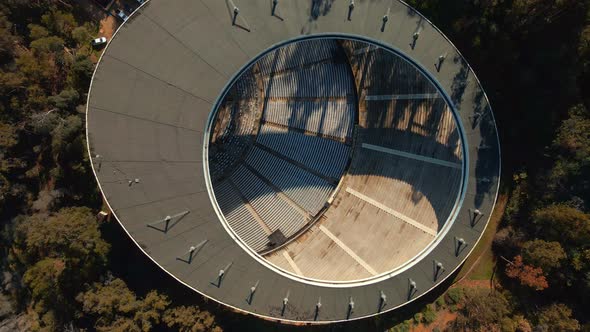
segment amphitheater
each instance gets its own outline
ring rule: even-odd
[[[469,65],[449,40],[424,17],[399,0],[352,1],[216,0],[151,0],[142,5],[117,32],[103,54],[94,75],[88,99],[87,138],[94,171],[106,202],[119,223],[146,255],[171,276],[193,290],[235,310],[289,323],[323,323],[364,318],[399,308],[427,293],[458,270],[483,234],[495,203],[500,172],[500,149],[493,115],[485,93]]]

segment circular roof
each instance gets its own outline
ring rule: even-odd
[[[238,310],[285,321],[329,322],[366,317],[399,307],[429,291],[459,267],[477,243],[489,219],[497,194],[500,169],[499,144],[491,107],[479,82],[459,52],[432,24],[402,2],[389,1],[350,4],[330,1],[288,2],[249,1],[239,5],[231,2],[184,0],[173,6],[163,0],[151,0],[139,8],[112,38],[94,74],[87,108],[87,136],[93,169],[106,200],[121,225],[148,257],[180,282],[210,298]]]

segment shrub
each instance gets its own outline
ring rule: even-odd
[[[427,305],[425,309],[422,313],[422,321],[425,325],[429,325],[435,321],[437,316],[436,312],[433,310],[432,305]]]
[[[447,303],[455,304],[455,305],[461,302],[465,296],[463,288],[456,287],[450,289],[445,293],[446,297]]]

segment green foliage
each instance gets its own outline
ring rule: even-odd
[[[41,16],[41,21],[44,26],[48,28],[52,33],[59,36],[66,37],[71,35],[73,29],[78,26],[76,21],[72,14],[57,10],[52,10],[45,14]]]
[[[57,127],[62,120],[57,113],[52,111],[47,111],[49,112],[43,113],[35,114],[31,116],[30,124],[32,131],[35,135],[44,136],[49,136],[53,130]]]
[[[511,313],[512,309],[509,302],[500,292],[494,291],[490,292],[482,289],[472,289],[467,293],[457,318],[452,324],[452,328],[456,330],[471,330],[475,331],[486,330],[498,330],[500,327],[500,322]]]
[[[45,304],[63,303],[60,297],[69,297],[73,298],[87,280],[94,280],[99,276],[106,262],[109,246],[101,237],[96,219],[88,208],[66,208],[48,217],[37,215],[25,218],[17,226],[15,232],[15,238],[12,250],[15,260],[25,271],[25,283],[30,287],[34,302],[39,304],[40,315],[53,308],[67,309],[63,304],[58,307],[49,306]],[[47,292],[46,284],[58,293]]]
[[[42,109],[46,107],[47,99],[46,94],[45,96],[45,91],[42,87],[37,84],[32,84],[28,86],[26,91],[27,95],[27,106],[32,109]]]
[[[554,241],[553,242],[549,242],[542,240],[537,239],[525,242],[523,245],[523,249],[522,253],[523,259],[526,263],[542,268],[544,272],[549,272],[559,267],[560,267],[560,262],[566,258],[565,252],[559,243]]]
[[[84,56],[77,56],[74,61],[71,67],[70,75],[73,86],[81,93],[86,93],[89,88],[90,82],[94,69],[94,64],[90,61],[88,57]]]
[[[12,24],[7,20],[5,16],[0,13],[0,64],[8,62],[10,58],[14,55],[14,44],[18,41],[17,37],[13,35],[10,31]]]
[[[48,100],[50,104],[60,110],[67,111],[73,111],[78,104],[79,98],[79,93],[74,89],[65,89],[61,91],[58,95],[49,97]]]
[[[464,290],[463,288],[459,287],[453,287],[448,290],[445,294],[446,300],[447,303],[454,304],[460,304],[463,299],[465,295]]]
[[[47,37],[49,36],[49,32],[48,31],[45,27],[35,24],[30,24],[27,26],[29,30],[29,36],[31,40],[35,40]]]
[[[11,249],[12,265],[17,266],[19,271],[23,271],[23,281],[30,294],[34,314],[31,316],[39,330],[56,330],[58,326],[71,318],[75,310],[72,306],[76,294],[81,290],[87,281],[96,279],[102,272],[106,262],[109,246],[101,237],[96,219],[89,208],[64,208],[53,215],[35,215],[19,219],[14,234],[13,244]]]
[[[56,258],[44,258],[36,263],[26,271],[22,280],[31,292],[32,298],[35,304],[35,311],[39,313],[45,313],[59,306],[63,306],[63,300],[64,288],[68,285],[64,285],[62,280],[64,271],[66,267],[63,260]]]
[[[78,139],[82,129],[82,121],[78,115],[71,115],[58,124],[51,133],[52,139],[51,146],[55,156],[58,158],[63,154],[71,153],[73,149],[80,149],[80,140]]]
[[[413,315],[413,320],[414,324],[419,324],[421,322],[422,318],[422,314],[418,312]]]
[[[574,252],[572,260],[572,266],[575,271],[578,272],[582,270],[590,270],[590,249],[585,249],[587,250],[576,251]]]
[[[528,176],[526,172],[520,172],[513,175],[515,186],[511,193],[508,203],[505,209],[503,218],[509,223],[513,222],[517,219],[522,208],[528,197],[527,189],[528,185],[527,178]]]
[[[550,173],[549,178],[548,187],[555,196],[555,198],[562,198],[574,195],[578,196],[590,203],[590,180],[587,175],[590,174],[590,112],[582,105],[576,105],[570,109],[568,118],[562,123],[557,132],[557,136],[553,143],[553,147],[557,154],[557,159]]]
[[[566,246],[575,245],[581,245],[590,243],[590,215],[570,206],[563,204],[553,204],[549,206],[533,212],[533,220],[543,234],[545,239],[562,243]]]
[[[138,299],[133,292],[128,289],[126,284],[121,279],[114,279],[103,284],[95,283],[92,288],[79,295],[77,299],[82,305],[82,309],[85,314],[97,317],[95,327],[98,331],[150,331],[157,328],[163,319],[169,326],[174,326],[180,329],[185,326],[178,322],[190,320],[197,322],[201,316],[198,312],[190,311],[195,316],[183,317],[177,317],[174,313],[187,313],[181,309],[168,309],[170,302],[165,295],[161,295],[155,290],[150,292],[142,299]]]
[[[9,194],[10,186],[10,184],[8,180],[5,176],[0,173],[0,212],[1,214],[4,207],[4,204],[5,200]]]
[[[537,315],[537,325],[547,331],[563,331],[561,332],[577,331],[580,329],[580,325],[578,321],[572,318],[572,310],[564,304],[554,303],[540,310]]]
[[[143,300],[140,305],[140,309],[135,313],[134,319],[142,329],[144,331],[148,331],[153,329],[156,325],[160,323],[162,315],[167,308],[170,302],[166,296],[159,294],[156,290],[152,290],[147,294]]]
[[[163,320],[169,328],[182,332],[190,332],[213,331],[217,332],[222,330],[215,323],[214,316],[206,311],[201,311],[197,306],[180,306],[167,310],[164,315]]]
[[[411,328],[412,324],[412,322],[411,320],[407,320],[389,329],[389,332],[409,332]]]
[[[36,57],[32,53],[22,52],[16,59],[16,63],[20,73],[24,81],[32,83],[40,83],[48,80],[51,75],[51,68],[46,67],[41,65]]]
[[[114,320],[116,314],[128,315],[137,310],[137,300],[135,294],[128,289],[123,280],[115,279],[104,284],[95,284],[91,290],[87,291],[77,298],[82,302],[84,312],[96,314],[108,320]]]
[[[28,266],[47,257],[52,258],[58,258],[64,261],[72,282],[86,280],[96,276],[106,263],[109,246],[101,237],[95,217],[89,208],[65,208],[47,218],[40,215],[34,215],[27,218],[17,226],[16,232],[17,238],[16,245],[18,250],[21,263]]]
[[[90,42],[91,36],[89,32],[86,27],[82,26],[80,26],[73,29],[71,34],[73,39],[76,41],[78,46],[81,46],[89,43]]]
[[[425,325],[429,325],[435,321],[437,316],[435,311],[433,310],[433,306],[428,304],[422,312],[422,317],[421,322],[425,324]]]
[[[134,314],[139,308],[139,303],[134,293],[129,290],[124,282],[118,278],[104,284],[94,284],[91,289],[79,295],[77,299],[82,305],[82,311],[89,315],[93,315],[97,317],[95,328],[99,331],[119,331],[132,330],[139,331],[139,327],[134,323],[132,318]]]
[[[36,55],[41,55],[45,53],[53,53],[62,52],[64,47],[64,40],[56,36],[51,36],[49,37],[45,37],[32,41],[30,45],[31,49],[35,52]]]
[[[0,122],[0,154],[7,149],[11,148],[17,144],[17,129],[13,126],[9,124]]]

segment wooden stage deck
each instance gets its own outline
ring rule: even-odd
[[[433,241],[453,210],[460,190],[462,173],[462,150],[455,120],[449,108],[440,98],[372,100],[366,100],[367,89],[362,89],[362,102],[356,136],[352,163],[331,206],[320,220],[306,233],[285,247],[266,256],[269,261],[286,270],[310,278],[334,281],[349,281],[363,279],[396,269],[421,252]]]

